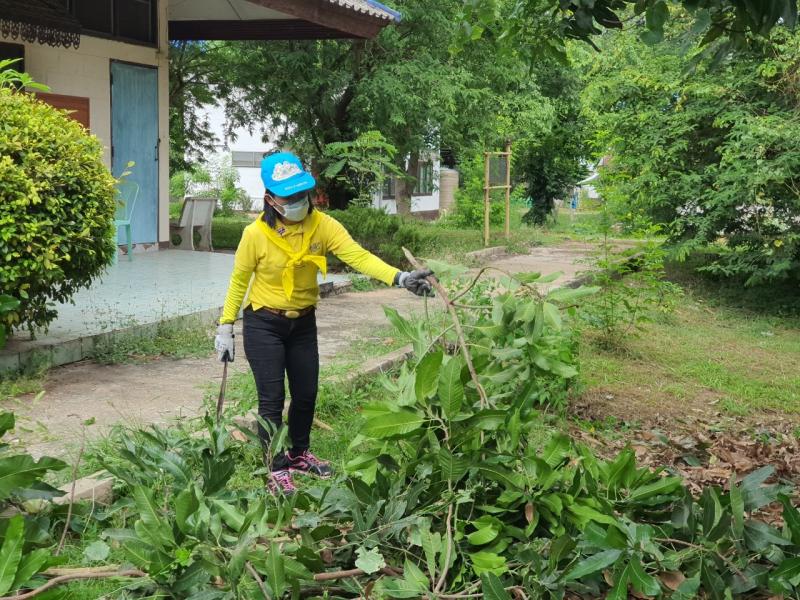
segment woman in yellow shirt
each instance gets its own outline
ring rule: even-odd
[[[430,270],[404,272],[387,264],[358,245],[341,224],[331,217],[313,209],[309,196],[316,183],[312,175],[305,171],[299,158],[287,151],[264,157],[260,173],[266,189],[264,211],[258,219],[245,228],[235,256],[234,267],[214,345],[221,361],[234,361],[233,324],[250,285],[248,302],[243,312],[243,331],[245,352],[254,377],[258,395],[260,417],[272,427],[270,432],[259,424],[259,433],[265,452],[265,460],[271,471],[269,486],[273,492],[293,493],[291,471],[298,471],[328,478],[332,473],[329,463],[316,457],[310,450],[310,436],[318,387],[319,363],[315,309],[319,296],[317,272],[326,273],[326,254],[330,252],[355,269],[387,284],[403,287],[418,295],[431,294]],[[271,435],[281,426],[285,394],[284,381],[287,376],[291,397],[288,418],[289,451],[272,457],[268,452]]]

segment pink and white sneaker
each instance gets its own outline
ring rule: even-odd
[[[328,478],[332,476],[333,471],[329,463],[320,459],[310,452],[310,450],[306,449],[297,454],[293,454],[291,450],[286,454],[290,471],[296,471],[316,476],[322,478]]]
[[[268,490],[274,495],[282,494],[286,496],[294,494],[297,490],[296,486],[294,485],[290,471],[286,469],[271,471],[267,485]]]

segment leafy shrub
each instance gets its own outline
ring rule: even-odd
[[[597,220],[589,221],[603,237],[593,257],[588,261],[592,269],[582,274],[598,287],[598,292],[587,300],[580,313],[583,320],[601,333],[602,341],[610,347],[620,346],[625,337],[639,330],[644,323],[651,321],[655,314],[672,312],[682,294],[680,286],[666,280],[664,262],[668,252],[661,244],[653,242],[642,243],[625,249],[617,249],[609,239],[613,226],[611,212],[604,209]],[[642,237],[656,235],[660,227],[652,225],[645,230],[637,232]]]
[[[114,197],[114,179],[103,163],[101,143],[78,123],[60,111],[28,95],[0,88],[0,255],[0,290],[20,300],[20,307],[2,316],[5,326],[23,325],[31,329],[47,326],[56,316],[56,311],[48,303],[68,301],[77,290],[88,285],[111,261],[116,249],[113,238],[116,203]]]
[[[420,236],[415,226],[410,223],[404,222],[400,217],[391,215],[377,208],[353,206],[345,210],[332,210],[327,213],[341,223],[356,241],[369,251],[375,254],[388,263],[398,267],[407,266],[407,261],[402,251],[403,246],[415,253],[420,244]]]
[[[324,178],[340,182],[353,196],[352,202],[358,205],[367,206],[371,204],[373,193],[380,189],[386,177],[402,175],[402,171],[393,163],[397,148],[387,142],[379,131],[368,131],[361,134],[353,141],[329,143],[324,149],[323,164],[327,165],[322,174]]]
[[[241,239],[244,228],[251,223],[254,219],[234,216],[219,216],[213,218],[212,229],[212,244],[215,249],[236,249]]]
[[[454,209],[446,219],[447,224],[455,227],[479,229],[483,227],[484,221],[484,166],[482,154],[476,154],[472,159],[463,162],[459,165],[461,184],[455,195],[455,204]],[[504,193],[501,189],[502,194],[497,191],[492,192],[490,208],[490,224],[498,225],[504,222]]]

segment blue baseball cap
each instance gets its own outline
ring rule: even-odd
[[[305,170],[299,158],[291,152],[278,152],[263,158],[261,165],[261,177],[265,187],[268,191],[276,196],[285,197],[304,191],[312,189],[317,185],[313,176]]]

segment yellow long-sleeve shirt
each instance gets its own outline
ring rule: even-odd
[[[369,276],[391,285],[399,269],[392,267],[359,245],[339,222],[324,213],[314,211],[298,224],[277,223],[276,232],[296,253],[302,250],[304,231],[311,231],[312,222],[316,227],[311,235],[307,259],[291,266],[294,272],[291,298],[287,297],[284,272],[291,259],[288,253],[269,238],[265,229],[268,225],[259,218],[245,228],[236,252],[233,270],[220,323],[231,323],[235,321],[252,278],[249,300],[255,310],[264,307],[287,310],[304,308],[316,304],[319,299],[317,274],[326,254],[331,252],[351,267]]]

